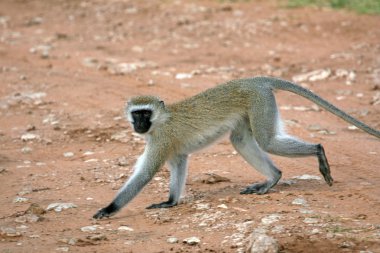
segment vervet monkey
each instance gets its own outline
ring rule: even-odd
[[[208,145],[229,132],[232,144],[239,154],[252,166],[267,177],[266,181],[252,184],[242,191],[241,194],[263,194],[276,185],[280,178],[282,173],[274,164],[266,153],[290,157],[317,156],[319,164],[319,169],[327,184],[331,186],[333,182],[330,172],[330,168],[322,145],[308,143],[291,136],[284,131],[273,92],[274,89],[289,91],[308,99],[330,112],[370,134],[380,139],[380,132],[359,121],[310,91],[291,82],[271,77],[256,77],[247,79],[234,80],[207,90],[199,94],[179,102],[167,106],[159,98],[152,96],[138,96],[133,98],[127,103],[126,112],[127,117],[136,132],[145,135],[146,145],[144,152],[138,159],[132,175],[119,191],[113,201],[107,206],[99,210],[92,218],[99,219],[113,215],[133,199],[167,161],[170,168],[170,189],[168,201],[152,205],[147,208],[167,208],[177,205],[184,187],[187,173],[187,160],[189,154]]]

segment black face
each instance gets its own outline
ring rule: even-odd
[[[131,114],[133,119],[133,123],[134,129],[137,133],[146,133],[150,129],[151,125],[152,124],[150,120],[152,115],[152,111],[150,110],[138,110],[136,111],[132,111]]]

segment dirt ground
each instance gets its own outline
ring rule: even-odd
[[[271,1],[243,1],[236,3],[225,1],[130,1],[126,0],[66,1],[61,0],[49,1],[1,0],[0,8],[0,252],[245,252],[251,232],[258,231],[276,239],[282,252],[380,252],[380,140],[357,129],[306,100],[285,92],[275,94],[289,132],[305,140],[324,145],[335,182],[331,188],[321,179],[316,158],[289,158],[273,156],[274,161],[283,172],[283,180],[267,195],[240,195],[239,191],[248,185],[264,179],[237,155],[227,138],[191,156],[185,194],[181,204],[171,209],[146,210],[147,205],[167,200],[169,173],[164,167],[135,199],[114,217],[98,221],[91,218],[98,209],[108,204],[131,173],[136,160],[144,148],[144,140],[134,133],[124,118],[123,107],[129,97],[139,94],[155,94],[170,103],[192,95],[231,79],[261,75],[269,75],[297,81],[376,129],[380,129],[380,16],[359,15],[345,11],[309,8],[289,9]],[[46,210],[51,203],[70,203],[72,207],[60,211]],[[200,241],[193,246],[182,241],[190,237],[197,237]],[[225,178],[219,182],[213,175]]]

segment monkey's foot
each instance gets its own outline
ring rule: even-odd
[[[164,208],[169,208],[177,205],[177,203],[173,201],[167,201],[165,202],[160,203],[156,204],[153,204],[147,207],[146,209]]]
[[[257,194],[259,195],[267,193],[271,187],[269,186],[268,182],[265,182],[261,183],[256,183],[249,186],[244,190],[239,193],[241,194]]]
[[[319,143],[318,148],[318,152],[317,154],[319,162],[319,168],[320,172],[323,176],[326,182],[329,186],[332,186],[334,180],[333,179],[330,173],[330,167],[324,151],[324,148]]]
[[[94,219],[98,219],[107,218],[111,216],[115,213],[117,212],[117,208],[112,203],[106,207],[99,210],[98,211],[93,217]]]

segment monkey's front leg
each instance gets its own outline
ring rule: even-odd
[[[115,198],[109,205],[104,208],[100,209],[93,217],[95,219],[101,219],[105,217],[109,217],[113,215],[134,198],[142,189],[153,177],[161,166],[161,162],[158,163],[154,162],[148,162],[149,159],[146,158],[150,155],[144,153],[138,160],[137,164],[135,166],[135,170],[133,174],[118,192]]]
[[[184,188],[187,174],[187,155],[176,155],[173,159],[169,160],[170,174],[170,187],[169,200],[161,203],[149,205],[146,209],[163,208],[169,208],[177,205],[181,196],[182,192]]]

